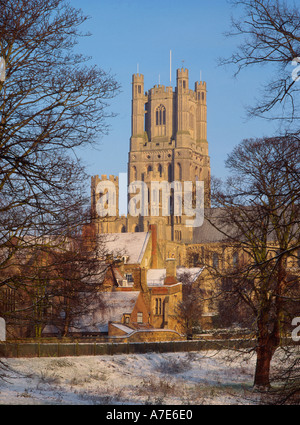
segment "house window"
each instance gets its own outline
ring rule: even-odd
[[[155,314],[157,315],[161,315],[162,313],[162,299],[160,298],[156,298],[155,301]]]
[[[156,110],[156,125],[165,125],[166,123],[166,110],[164,106],[162,105],[160,105]]]
[[[239,261],[239,257],[237,252],[234,252],[233,255],[233,260],[232,258],[233,263],[233,267],[238,267]]]
[[[143,323],[143,313],[142,312],[138,312],[137,315],[137,323]]]
[[[14,312],[16,308],[15,291],[15,290],[6,287],[1,289],[0,296],[0,308],[3,313],[12,312]]]
[[[200,261],[199,258],[199,253],[195,253],[192,255],[192,259],[193,267],[195,267],[199,266]]]
[[[128,283],[133,283],[133,277],[131,273],[127,273],[126,272],[125,277]]]
[[[214,269],[218,269],[219,263],[219,258],[217,253],[214,253],[213,256],[213,267]]]
[[[124,318],[124,320],[125,324],[129,324],[130,322],[130,316],[129,315],[125,315]]]

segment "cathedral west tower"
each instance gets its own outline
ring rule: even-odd
[[[208,152],[207,131],[207,124],[206,83],[202,81],[195,83],[194,90],[189,88],[189,75],[187,69],[182,68],[177,70],[176,86],[174,90],[171,86],[157,85],[145,92],[143,74],[136,74],[132,75],[132,103],[131,126],[130,148],[128,160],[128,184],[137,181],[141,181],[147,184],[149,193],[149,204],[152,200],[150,188],[152,181],[160,182],[164,181],[171,182],[177,181],[182,183],[190,181],[195,185],[197,181],[204,181],[205,198],[204,203],[206,208],[210,208],[210,160]],[[185,225],[186,216],[157,216],[121,217],[117,220],[111,221],[111,225],[101,225],[102,232],[136,231],[147,231],[150,224],[156,224],[160,240],[184,242],[191,242],[193,237],[193,228]],[[95,185],[99,180],[97,176],[92,178],[92,191],[95,190]],[[92,209],[96,202],[95,196],[92,202]],[[161,196],[158,201],[161,209]]]
[[[205,207],[210,207],[210,161],[208,153],[207,130],[206,82],[196,82],[194,91],[189,88],[189,77],[187,69],[177,69],[177,84],[174,92],[171,86],[166,87],[162,85],[155,86],[144,94],[144,77],[140,74],[134,74],[132,80],[132,130],[128,166],[128,182],[143,181],[150,185],[151,181],[181,181],[179,182],[190,181],[194,183],[198,180],[204,181],[205,195]],[[185,222],[185,216],[181,217],[171,217],[168,222],[169,230],[164,229],[165,237],[170,240],[190,240],[192,229],[183,229],[182,226]],[[149,217],[148,222],[162,225],[162,220],[159,218]]]

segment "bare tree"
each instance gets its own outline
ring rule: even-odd
[[[257,363],[254,381],[255,385],[265,387],[270,385],[270,365],[275,350],[279,347],[287,325],[291,324],[292,314],[299,314],[299,308],[293,309],[292,305],[299,307],[299,268],[295,276],[291,275],[290,270],[300,246],[300,188],[298,182],[293,179],[293,173],[299,173],[300,161],[300,148],[298,138],[280,138],[253,140],[246,140],[236,147],[228,158],[226,163],[232,173],[224,188],[219,184],[213,185],[213,198],[215,205],[219,207],[219,216],[210,222],[227,237],[228,244],[243,254],[243,261],[226,271],[226,276],[230,281],[229,292],[233,294],[251,310],[255,322]]]
[[[232,64],[236,66],[236,75],[246,68],[253,66],[259,66],[272,67],[271,75],[264,88],[263,93],[257,104],[249,109],[250,114],[279,120],[280,124],[287,124],[286,128],[290,132],[299,133],[299,127],[297,123],[299,116],[299,102],[300,80],[295,66],[299,66],[300,60],[300,12],[298,7],[281,0],[232,0],[236,15],[242,9],[242,15],[238,18],[232,18],[232,29],[226,35],[243,40],[231,57],[220,60],[221,65]],[[293,122],[296,127],[290,127]],[[273,115],[268,114],[273,111]]]
[[[96,298],[97,300],[97,309],[104,309],[104,305],[98,295],[101,290],[104,276],[108,266],[100,262],[95,256],[83,251],[77,241],[71,240],[68,249],[56,250],[48,253],[47,263],[44,268],[45,278],[44,292],[39,294],[40,302],[43,307],[42,315],[39,328],[39,336],[41,336],[41,332],[45,325],[51,325],[56,330],[58,335],[63,336],[67,336],[72,328],[79,333],[82,329],[76,329],[76,323],[80,321],[80,317],[88,312],[91,313],[91,306]],[[30,281],[30,287],[36,291],[37,285],[32,285],[32,278]],[[41,268],[39,266],[36,271],[41,272]],[[37,306],[36,301],[31,304]],[[36,320],[34,320],[35,325],[36,327]]]
[[[285,350],[284,356],[281,357],[278,361],[278,365],[275,369],[273,380],[276,384],[276,387],[272,391],[268,393],[266,399],[269,404],[284,405],[300,405],[300,348],[298,344],[293,350]]]
[[[5,284],[0,289],[0,315],[6,319],[8,333],[10,337],[41,337],[46,325],[49,329],[46,333],[65,337],[73,327],[74,331],[80,332],[76,325],[84,314],[91,313],[91,306],[96,304],[98,310],[104,309],[104,304],[99,296],[105,275],[112,262],[106,262],[105,238],[96,238],[94,234],[82,233],[80,226],[76,235],[73,228],[71,235],[53,235],[42,240],[37,245],[37,238],[33,239],[33,244],[21,252],[22,258],[13,258],[6,272]],[[97,244],[98,250],[90,249]],[[15,256],[20,255],[19,251]],[[98,258],[100,253],[102,258]]]
[[[196,330],[200,328],[203,309],[201,298],[201,291],[199,287],[193,280],[189,272],[187,272],[182,275],[180,279],[182,283],[182,300],[177,303],[176,308],[176,315],[177,319],[181,325],[185,334],[188,339],[192,339],[194,334]]]
[[[86,147],[95,145],[100,135],[107,131],[106,119],[109,115],[106,102],[117,94],[118,86],[113,76],[99,68],[88,64],[88,58],[75,52],[74,48],[81,36],[80,26],[88,18],[63,0],[0,0],[0,55],[5,61],[5,79],[0,81],[0,249],[0,285],[5,284],[7,280],[1,272],[19,257],[15,254],[28,247],[28,240],[32,248],[34,236],[38,238],[36,243],[38,246],[42,236],[63,234],[78,226],[79,211],[86,202],[86,175],[83,167],[74,153],[78,147]]]

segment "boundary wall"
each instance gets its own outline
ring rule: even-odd
[[[59,342],[54,343],[32,342],[27,343],[21,342],[4,342],[0,343],[0,358],[39,357],[54,357],[77,356],[115,355],[120,354],[142,354],[152,352],[183,352],[207,350],[234,349],[249,349],[255,347],[255,340],[249,339],[247,340],[237,339],[225,340],[204,340],[152,342],[105,343],[93,342],[82,343],[80,342],[69,343]]]

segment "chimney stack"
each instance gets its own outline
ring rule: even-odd
[[[169,258],[167,259],[166,260],[166,277],[164,283],[166,285],[170,285],[178,283],[178,281],[176,277],[176,259],[174,258]]]

